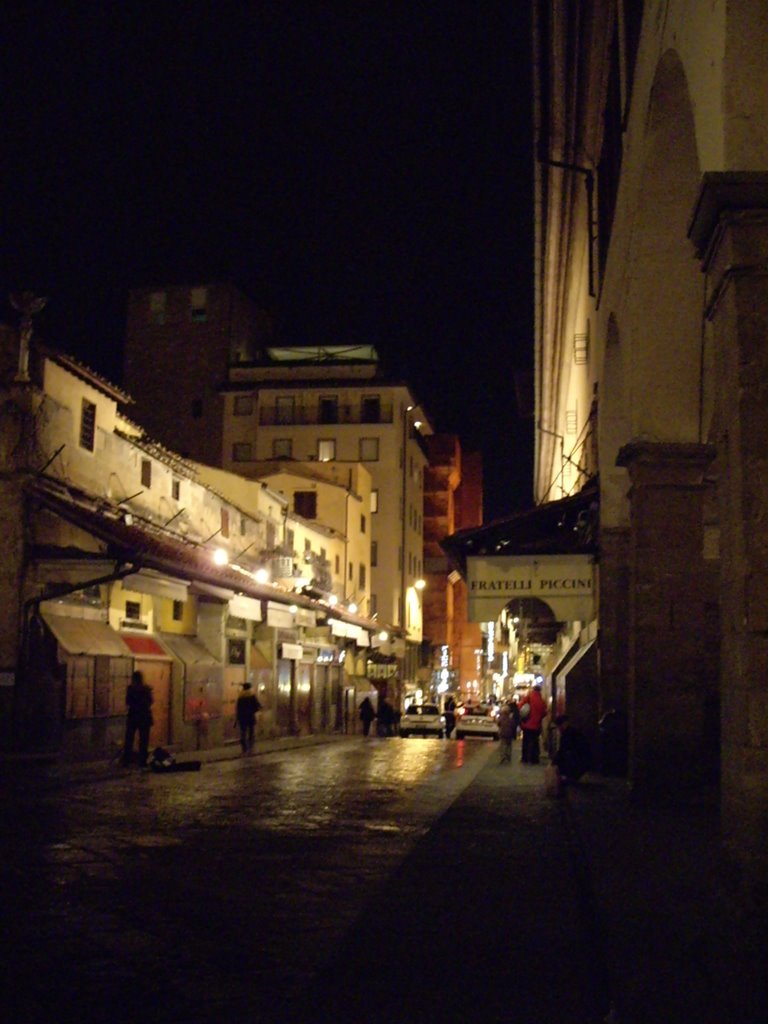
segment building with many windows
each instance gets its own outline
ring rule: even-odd
[[[0,630],[0,742],[8,747],[58,750],[82,757],[104,756],[120,746],[125,722],[125,688],[132,671],[141,671],[154,692],[152,744],[188,749],[234,741],[233,708],[241,684],[251,680],[261,700],[260,729],[266,735],[357,729],[357,703],[371,688],[365,671],[382,624],[331,599],[346,585],[346,567],[354,557],[358,583],[367,547],[359,533],[348,554],[346,533],[295,512],[287,495],[264,481],[243,480],[223,470],[207,470],[152,440],[124,411],[132,402],[127,394],[70,357],[34,343],[30,330],[0,332],[0,523],[6,543],[0,577],[0,599],[5,612]],[[370,502],[367,475],[361,470],[353,482],[363,496],[335,485],[337,505]]]
[[[423,534],[424,497],[423,478],[428,459],[425,438],[433,432],[426,414],[406,383],[383,376],[375,350],[369,346],[265,348],[257,360],[231,365],[225,396],[222,466],[245,476],[260,474],[265,459],[284,466],[287,460],[317,464],[343,480],[359,463],[370,475],[369,507],[353,511],[364,522],[370,545],[370,582],[367,596],[354,566],[349,566],[346,601],[368,601],[363,612],[395,627],[398,641],[384,645],[384,652],[399,659],[398,672],[391,696],[398,702],[402,692],[412,686],[422,659],[421,646],[423,637],[422,592],[424,577]]]

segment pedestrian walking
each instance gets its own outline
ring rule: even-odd
[[[517,726],[512,713],[511,705],[505,704],[501,709],[499,714],[498,723],[500,743],[500,763],[507,763],[511,762],[512,743],[516,736]]]
[[[546,704],[541,694],[541,684],[536,681],[520,703],[520,724],[522,732],[522,763],[538,764],[540,760],[540,740],[543,720],[546,716],[547,710]]]
[[[134,671],[126,691],[126,701],[127,713],[125,739],[123,753],[123,764],[128,765],[132,762],[134,741],[137,731],[139,739],[138,759],[140,766],[146,766],[148,757],[148,747],[150,730],[153,723],[153,717],[151,709],[153,701],[153,693],[151,687],[144,682],[142,671]]]
[[[367,737],[370,733],[371,723],[376,718],[376,713],[372,703],[370,697],[366,696],[360,705],[359,715],[363,728],[363,735]]]
[[[236,701],[235,718],[235,723],[240,729],[240,744],[243,755],[251,754],[253,748],[255,731],[256,715],[261,709],[260,703],[252,690],[252,684],[245,682],[242,686],[242,692]]]
[[[445,702],[444,708],[445,728],[445,738],[449,739],[455,727],[456,719],[456,704],[453,697],[449,696]]]

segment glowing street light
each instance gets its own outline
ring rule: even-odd
[[[229,561],[229,557],[225,549],[218,547],[213,553],[213,560],[216,565],[221,566],[227,565]]]

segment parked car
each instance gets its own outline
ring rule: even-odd
[[[466,706],[459,709],[455,731],[456,739],[460,740],[470,736],[489,737],[495,741],[499,741],[499,731],[497,717],[491,714],[490,709],[485,706],[466,707]]]
[[[436,705],[428,704],[411,704],[402,715],[400,725],[400,736],[405,737],[415,734],[425,736],[432,735],[442,738],[444,733],[444,719]]]

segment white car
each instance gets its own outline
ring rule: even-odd
[[[497,717],[491,714],[490,709],[484,706],[466,707],[458,708],[455,730],[455,734],[457,741],[472,736],[488,737],[495,741],[499,741],[499,731]]]
[[[411,704],[402,715],[400,725],[400,736],[407,737],[415,734],[424,736],[431,735],[442,738],[444,734],[445,721],[436,705],[426,704]]]

